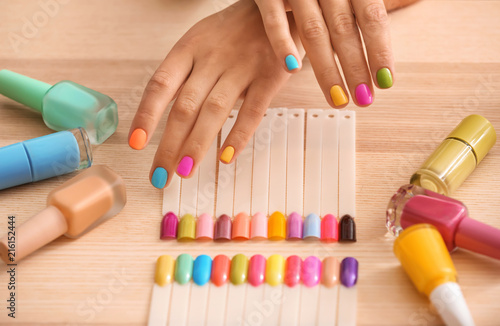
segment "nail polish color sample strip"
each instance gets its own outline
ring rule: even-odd
[[[356,325],[356,287],[358,276],[358,261],[350,256],[340,262],[334,257],[326,257],[322,261],[314,255],[303,259],[294,255],[286,259],[280,255],[272,255],[266,259],[263,255],[254,255],[250,259],[242,254],[237,254],[231,259],[223,254],[212,258],[206,255],[201,255],[195,258],[188,254],[182,254],[175,259],[168,255],[160,256],[157,261],[148,325],[254,325]]]
[[[189,179],[181,179],[176,176],[170,186],[164,190],[163,217],[161,239],[184,239],[223,240],[268,239],[272,240],[314,238],[330,241],[356,241],[355,223],[353,217],[355,213],[355,115],[354,111],[340,110],[269,109],[252,138],[232,164],[219,163],[217,153],[222,152],[224,161],[231,161],[232,157],[227,157],[232,151],[221,150],[218,144],[223,144],[237,117],[237,111],[233,111],[222,128],[220,138],[212,144],[198,171]],[[336,216],[341,217],[338,228]]]

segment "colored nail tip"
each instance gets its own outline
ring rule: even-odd
[[[286,235],[286,220],[282,212],[275,212],[269,217],[268,224],[268,239],[271,240],[276,241],[285,239]]]
[[[185,214],[181,219],[179,223],[178,230],[178,240],[181,241],[186,241],[193,240],[195,239],[196,231],[196,221],[194,217],[190,214]]]
[[[249,261],[248,274],[248,281],[252,286],[256,287],[260,285],[264,282],[265,278],[266,268],[266,258],[263,256],[258,254],[251,257]]]
[[[251,226],[250,237],[251,239],[258,240],[267,239],[268,233],[268,222],[266,216],[262,213],[258,212],[252,216],[251,223],[250,228]]]
[[[215,224],[214,231],[214,240],[219,241],[226,241],[231,240],[232,230],[232,223],[231,219],[228,215],[224,214],[217,219],[217,220]]]
[[[233,222],[232,229],[232,239],[235,240],[248,240],[250,237],[250,220],[247,214],[245,213],[239,213],[235,218]]]
[[[313,213],[307,216],[304,222],[303,238],[306,239],[319,239],[321,236],[321,220],[319,216]]]
[[[229,279],[230,270],[230,266],[231,262],[227,256],[223,255],[219,255],[213,258],[212,265],[211,280],[214,285],[219,286],[217,287],[224,285]]]
[[[288,55],[287,57],[286,55],[285,62],[288,70],[291,71],[300,67],[299,66],[297,59],[292,55]]]
[[[305,286],[310,287],[316,286],[320,282],[321,276],[321,260],[317,257],[313,256],[309,256],[304,260],[302,264],[301,279]]]
[[[323,218],[321,222],[321,240],[324,242],[334,242],[338,240],[338,226],[337,219],[332,214],[328,214],[323,217]]]
[[[276,286],[282,284],[283,282],[285,266],[285,261],[284,257],[280,255],[275,254],[270,256],[267,260],[266,265],[266,270],[265,279],[268,284],[272,286]]]
[[[204,285],[210,281],[212,266],[212,258],[207,255],[200,255],[195,259],[193,267],[193,279],[194,283],[200,286]]]
[[[194,261],[192,256],[188,254],[182,254],[177,257],[177,258],[175,266],[175,281],[180,284],[185,284],[189,282],[192,276],[193,269],[193,265]]]
[[[209,240],[213,239],[214,231],[214,222],[212,216],[206,213],[204,213],[199,216],[197,223],[196,232],[196,239],[199,240]]]
[[[346,287],[352,287],[357,284],[358,272],[358,262],[355,258],[351,257],[347,257],[342,260],[342,261],[340,265],[340,283]]]
[[[330,94],[333,102],[335,106],[341,106],[347,104],[349,100],[344,91],[342,87],[338,85],[334,85],[330,90]]]
[[[157,167],[153,173],[151,180],[151,183],[155,188],[162,189],[165,187],[168,178],[168,174],[166,170],[165,169],[161,167]]]
[[[377,71],[376,76],[377,82],[380,88],[385,89],[389,88],[393,86],[393,79],[391,71],[387,68],[382,68]]]
[[[134,149],[139,150],[143,149],[147,139],[147,136],[146,131],[140,128],[136,128],[133,132],[130,137],[129,142],[129,146]]]
[[[186,177],[190,174],[193,167],[194,162],[192,158],[188,156],[184,156],[179,163],[177,169],[177,173],[180,175],[184,177]]]
[[[293,255],[287,258],[285,266],[285,273],[284,282],[287,286],[292,287],[296,285],[300,284],[301,278],[302,263],[302,259],[299,256]]]
[[[162,221],[160,238],[163,239],[176,239],[177,237],[178,225],[178,219],[176,215],[172,212],[168,212],[164,217]]]
[[[227,146],[223,151],[220,157],[220,160],[225,163],[229,163],[232,159],[234,155],[235,151],[234,147],[231,146]]]
[[[370,89],[367,84],[359,84],[356,88],[355,92],[356,98],[358,102],[359,105],[368,105],[372,103],[373,101],[373,97]]]
[[[340,264],[337,258],[335,257],[329,256],[331,257],[327,257],[323,260],[322,267],[322,284],[327,287],[332,287],[338,284],[339,282],[339,278]]]
[[[235,285],[239,285],[245,283],[247,279],[248,271],[248,266],[249,262],[247,257],[245,255],[241,254],[237,254],[232,258],[231,263],[230,279],[231,283]]]
[[[295,212],[292,212],[289,216],[287,220],[287,226],[286,228],[287,234],[286,238],[289,240],[293,240],[302,239],[303,235],[303,221],[301,215]]]
[[[173,282],[174,276],[174,271],[175,261],[172,256],[168,255],[161,255],[157,260],[155,274],[155,283],[160,286],[164,286]]]
[[[339,223],[339,241],[344,242],[355,242],[357,241],[356,234],[356,227],[354,219],[350,216],[351,215],[345,214],[341,219]]]

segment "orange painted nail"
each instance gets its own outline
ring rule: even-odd
[[[145,144],[147,139],[147,135],[145,130],[138,128],[133,131],[133,132],[129,140],[129,146],[134,149],[139,150],[143,148]]]
[[[276,211],[269,217],[268,224],[268,239],[271,240],[284,240],[286,235],[286,221],[284,215],[280,212]]]
[[[232,229],[232,239],[235,240],[248,240],[250,236],[250,220],[247,214],[242,212],[238,214],[235,218],[233,222]]]
[[[212,267],[211,279],[215,286],[222,286],[228,281],[230,272],[230,266],[231,262],[227,256],[223,255],[219,255],[213,258]]]

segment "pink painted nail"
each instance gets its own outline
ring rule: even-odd
[[[294,287],[294,286],[299,284],[301,279],[302,260],[299,256],[293,255],[287,258],[286,262],[284,282],[288,287]]]
[[[196,234],[196,239],[199,240],[208,240],[213,239],[214,229],[214,222],[212,218],[209,214],[205,213],[203,213],[198,219],[197,223]]]
[[[337,219],[332,214],[328,214],[323,217],[323,218],[321,222],[321,240],[325,242],[333,242],[338,241],[338,226]]]
[[[193,163],[194,163],[192,158],[188,156],[184,156],[180,162],[177,168],[177,172],[182,176],[187,176],[190,174],[193,167]]]
[[[301,277],[303,282],[305,286],[310,287],[316,286],[320,282],[321,276],[321,268],[322,268],[320,259],[314,256],[310,256],[303,260]]]
[[[266,263],[266,258],[263,256],[258,254],[251,257],[249,261],[248,274],[248,280],[251,285],[255,287],[261,285],[264,281],[265,277]]]
[[[370,89],[367,84],[359,84],[356,88],[355,92],[356,98],[358,102],[359,105],[368,105],[372,103],[373,101],[372,93],[371,93]]]
[[[255,214],[254,214],[251,220],[251,225],[250,238],[253,239],[267,239],[268,235],[268,223],[267,219],[265,215],[259,212]]]

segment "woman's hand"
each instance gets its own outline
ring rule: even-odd
[[[176,172],[182,177],[190,177],[200,163],[228,116],[238,98],[244,95],[244,101],[239,112],[237,120],[222,147],[224,155],[220,159],[225,163],[230,163],[246,145],[260,122],[271,100],[290,75],[282,68],[281,63],[274,54],[265,32],[259,11],[253,0],[242,0],[222,11],[206,18],[196,24],[179,40],[153,75],[146,88],[129,132],[129,145],[135,149],[142,149],[147,145],[169,103],[176,98],[168,117],[166,127],[155,157],[150,174],[151,183],[157,188],[164,188]],[[294,27],[293,18],[290,18],[291,35],[289,40],[298,42],[298,36]]]

